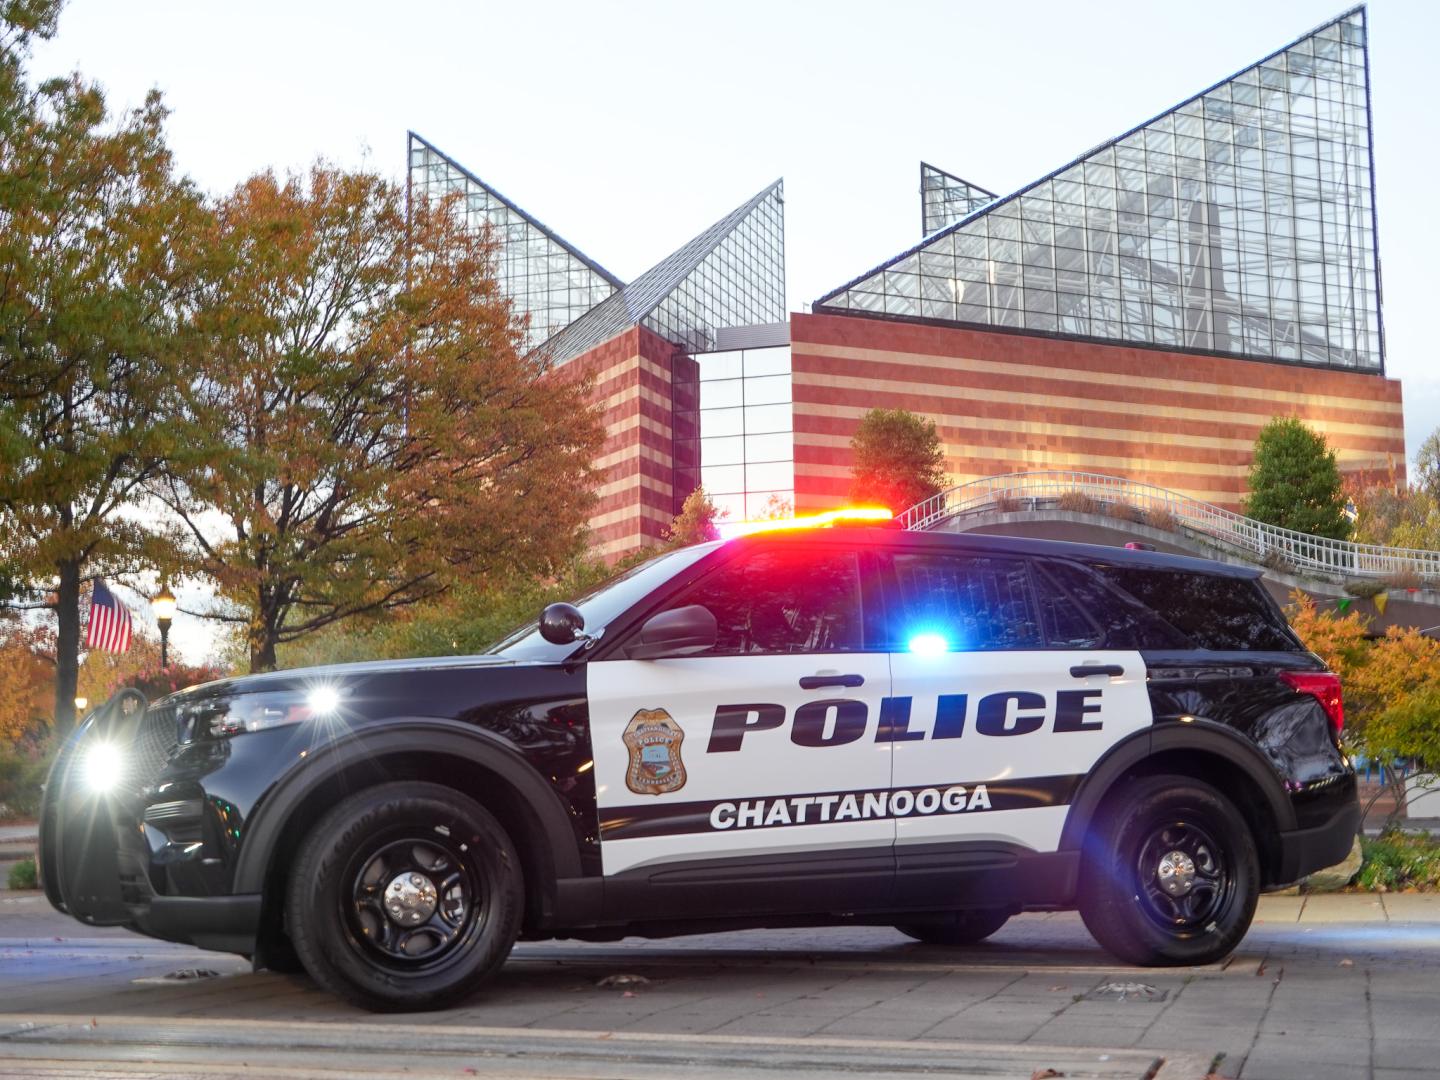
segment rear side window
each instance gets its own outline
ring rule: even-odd
[[[899,611],[891,613],[890,639],[901,649],[919,635],[941,635],[951,651],[1035,649],[1045,645],[1025,563],[1019,560],[987,557],[897,553],[893,559],[899,594]]]
[[[1189,640],[1150,609],[1125,593],[1110,588],[1092,572],[1072,563],[1057,560],[1041,559],[1036,563],[1042,577],[1049,577],[1070,594],[1103,632],[1103,645],[1108,648],[1145,649],[1185,649],[1191,647]]]
[[[1221,651],[1300,651],[1300,645],[1254,579],[1182,571],[1103,565],[1101,573],[1120,588],[1131,594],[1184,634],[1199,648]]]

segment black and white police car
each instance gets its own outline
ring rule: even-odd
[[[603,939],[747,927],[856,923],[892,925],[924,943],[978,943],[1018,911],[1078,908],[1098,941],[1121,960],[1146,965],[1204,964],[1227,955],[1247,932],[1259,894],[1344,858],[1359,820],[1355,775],[1337,740],[1343,720],[1339,681],[1297,639],[1252,570],[1152,552],[1007,538],[850,527],[766,531],[664,553],[571,605],[558,604],[486,655],[286,671],[201,685],[152,704],[122,695],[87,721],[62,752],[48,783],[41,827],[41,875],[51,903],[81,920],[252,956],[257,966],[305,968],[322,986],[373,1010],[418,1010],[454,1003],[499,969],[517,937]]]

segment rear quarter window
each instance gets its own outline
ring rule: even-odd
[[[1109,565],[1096,567],[1108,581],[1130,594],[1188,637],[1196,647],[1218,651],[1304,651],[1299,642],[1256,579],[1185,571]]]

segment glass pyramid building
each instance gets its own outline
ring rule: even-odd
[[[490,224],[500,245],[497,269],[501,287],[520,313],[530,317],[526,346],[535,347],[622,288],[623,282],[415,133],[409,133],[409,161],[411,197],[440,199],[456,193],[468,227],[477,229]]]
[[[499,242],[498,268],[501,290],[530,321],[527,348],[544,348],[557,363],[568,360],[638,324],[692,352],[714,350],[719,330],[785,322],[783,181],[774,182],[628,285],[412,131],[408,137],[411,198],[443,198],[456,193],[470,228],[492,227]]]
[[[996,194],[921,161],[922,236],[928,236],[961,220],[997,198]]]
[[[1241,72],[1011,195],[982,205],[906,252],[823,297],[813,309],[1006,329],[1374,372],[1383,372],[1379,269],[1376,248],[1365,12],[1358,6]]]
[[[777,180],[545,343],[546,349],[557,362],[564,362],[635,325],[642,325],[693,353],[715,350],[719,329],[785,322],[783,225],[783,181]]]

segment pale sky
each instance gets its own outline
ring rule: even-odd
[[[406,130],[415,130],[620,277],[629,280],[777,177],[785,177],[789,306],[794,311],[919,240],[918,163],[922,159],[1001,194],[1013,191],[1264,56],[1346,9],[1340,0],[1208,0],[1204,5],[1043,0],[1006,4],[928,0],[691,0],[687,3],[530,0],[521,3],[277,0],[70,0],[57,39],[36,53],[37,75],[78,69],[105,85],[115,106],[136,105],[157,86],[173,111],[169,131],[179,167],[211,192],[225,191],[255,171],[302,169],[318,156],[403,177]],[[1435,210],[1440,95],[1434,82],[1440,5],[1419,0],[1374,0],[1369,11],[1377,197],[1388,374],[1403,380],[1409,453],[1440,424],[1440,370],[1424,320],[1436,310],[1440,216]]]

